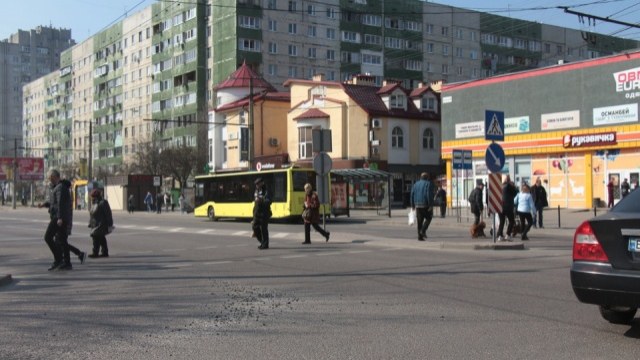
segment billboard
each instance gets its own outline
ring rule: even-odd
[[[39,181],[44,180],[44,158],[17,158],[17,180]],[[0,181],[13,180],[14,158],[8,157],[2,157],[0,160]]]

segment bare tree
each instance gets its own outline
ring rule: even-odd
[[[179,183],[181,188],[185,187],[188,178],[194,173],[198,165],[198,149],[195,147],[191,147],[184,145],[166,149],[163,150],[161,155],[162,159],[162,167],[165,172],[165,174],[173,176]]]
[[[141,142],[138,147],[138,150],[135,154],[133,162],[130,164],[129,169],[145,174],[160,175],[163,173],[164,167],[163,168],[164,156],[160,153],[163,151],[156,141]]]

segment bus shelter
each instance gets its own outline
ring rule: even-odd
[[[349,209],[357,209],[375,210],[380,214],[386,213],[391,218],[390,194],[392,174],[387,171],[366,169],[335,169],[330,172],[331,180],[331,212],[333,216],[345,215],[350,216]]]

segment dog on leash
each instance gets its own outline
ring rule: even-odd
[[[486,223],[482,220],[479,224],[475,225],[475,224],[471,226],[470,231],[471,237],[474,238],[482,237],[486,237],[484,230],[486,227]]]

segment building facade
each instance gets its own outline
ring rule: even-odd
[[[607,186],[611,180],[614,187],[613,202],[621,198],[621,185],[625,178],[633,189],[640,181],[640,171],[637,160],[640,155],[640,123],[638,109],[640,97],[640,51],[511,74],[470,82],[445,85],[442,94],[443,126],[442,156],[447,162],[448,193],[453,195],[454,205],[459,199],[463,204],[475,180],[486,182],[488,173],[485,157],[489,142],[485,140],[485,110],[503,111],[505,116],[503,149],[507,158],[501,172],[509,175],[519,185],[524,183],[531,184],[539,178],[546,189],[551,207],[588,208],[605,205],[609,199]],[[452,153],[454,149],[471,150],[473,154],[472,169],[463,174],[452,171]]]
[[[20,30],[0,42],[0,138],[5,139],[0,142],[0,154],[4,156],[13,156],[14,149],[14,139],[22,139],[22,129],[23,101],[22,86],[47,74],[59,68],[61,53],[74,44],[70,29],[59,29],[43,26],[39,26],[31,30]],[[20,147],[24,147],[22,141],[20,141]]]

